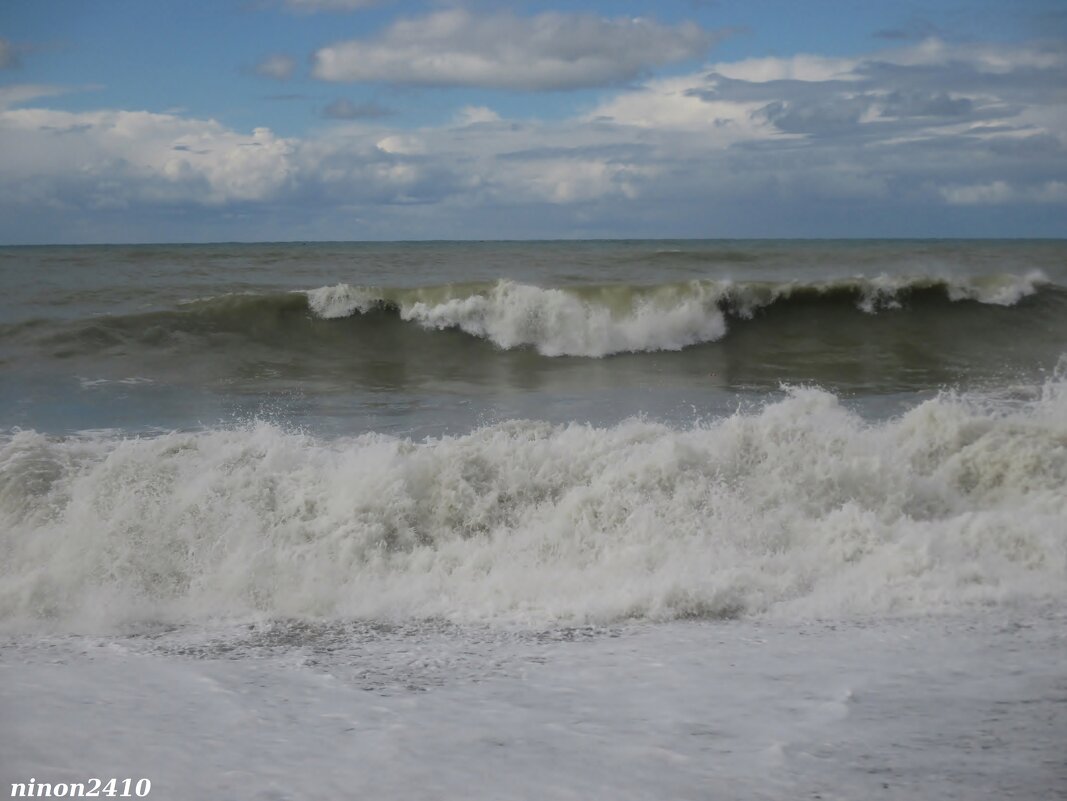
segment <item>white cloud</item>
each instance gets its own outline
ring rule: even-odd
[[[634,200],[639,196],[641,183],[656,174],[654,168],[614,160],[578,157],[538,159],[520,163],[509,178],[514,187],[512,198],[525,197],[560,204],[590,201],[613,196]]]
[[[297,63],[292,57],[282,54],[275,54],[268,57],[262,61],[256,66],[255,70],[258,74],[278,80],[287,80],[292,77],[296,69]]]
[[[415,136],[405,135],[394,135],[383,138],[376,143],[376,148],[386,154],[407,155],[418,155],[426,152],[426,148],[424,142],[419,138]]]
[[[506,13],[476,15],[459,8],[393,23],[378,39],[345,41],[315,52],[313,75],[328,81],[381,82],[430,86],[471,86],[538,91],[609,85],[633,79],[651,67],[703,56],[715,37],[711,33],[691,23],[670,27],[640,18],[608,19],[587,15],[548,13],[525,18]]]
[[[303,138],[282,138],[263,128],[246,133],[185,115],[122,111],[66,112],[17,105],[63,91],[61,87],[19,86],[0,89],[0,234],[21,236],[10,210],[24,210],[24,218],[50,220],[62,210],[89,216],[101,209],[126,207],[131,219],[154,206],[183,204],[190,219],[218,219],[220,210],[257,203],[283,218],[336,221],[326,236],[568,235],[578,230],[603,235],[831,235],[886,232],[895,219],[918,220],[923,234],[939,234],[938,213],[960,220],[992,214],[1007,217],[1014,203],[1018,219],[1052,219],[1067,200],[1067,114],[1062,107],[1063,68],[1055,62],[1036,68],[1033,54],[1019,54],[1020,68],[991,74],[989,65],[1010,62],[1020,49],[936,46],[877,52],[844,62],[795,59],[714,65],[714,70],[653,80],[615,92],[579,118],[538,122],[503,118],[488,106],[462,106],[440,124],[416,129],[391,127],[374,104],[338,105],[333,116],[344,119]],[[358,218],[369,228],[346,228],[343,221]],[[825,228],[827,219],[841,219],[841,228]]]
[[[73,113],[39,109],[17,109],[0,112],[0,137],[5,155],[0,170],[9,194],[30,183],[39,183],[38,191],[46,191],[50,185],[60,202],[77,202],[80,196],[92,204],[119,204],[135,200],[168,201],[191,199],[209,205],[264,199],[278,191],[291,177],[292,142],[274,136],[267,128],[256,128],[250,136],[236,133],[215,122],[144,112],[112,111]]]
[[[949,45],[934,38],[915,45],[847,59],[805,55],[715,63],[705,72],[650,81],[640,88],[607,98],[586,117],[654,129],[703,130],[719,144],[770,138],[804,138],[813,144],[832,136],[838,143],[844,137],[896,144],[939,136],[969,134],[973,140],[989,137],[978,130],[993,126],[997,137],[1026,137],[1042,127],[1053,137],[1067,133],[1056,94],[1067,76],[1067,59],[1052,48],[980,45]],[[998,122],[1014,131],[997,130],[993,123]]]
[[[764,82],[776,80],[789,80],[819,82],[837,79],[842,80],[850,80],[856,77],[853,73],[858,63],[858,59],[833,58],[804,54],[784,58],[754,58],[733,62],[723,62],[713,65],[712,71],[732,79],[754,82]]]
[[[461,126],[465,126],[483,123],[492,123],[499,122],[502,118],[493,110],[485,106],[471,106],[462,107],[457,114],[455,120],[455,124]]]
[[[11,106],[42,98],[64,94],[74,90],[68,87],[45,84],[15,84],[11,85],[0,86],[0,110]]]
[[[772,127],[756,117],[756,111],[766,103],[759,101],[709,101],[699,95],[698,91],[707,87],[707,76],[703,73],[650,81],[639,89],[621,93],[595,106],[584,118],[588,121],[600,120],[650,129],[702,132],[709,144],[725,147],[735,142],[767,137],[775,133]]]
[[[930,37],[912,46],[876,54],[874,58],[890,63],[908,66],[942,65],[952,61],[966,64],[986,74],[1006,74],[1022,69],[1047,69],[1061,67],[1067,62],[1067,55],[1061,46],[1028,46],[981,43],[953,44],[936,37]]]

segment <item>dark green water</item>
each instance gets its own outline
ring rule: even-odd
[[[716,415],[779,393],[786,384],[815,384],[876,415],[890,413],[944,388],[999,390],[1041,381],[1067,350],[1067,243],[1052,241],[652,241],[616,242],[317,244],[0,248],[0,425],[46,430],[192,428],[260,417],[328,432],[388,431],[419,434],[461,429],[509,416],[610,423],[634,414],[669,419]]]

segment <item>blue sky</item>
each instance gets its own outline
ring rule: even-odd
[[[457,238],[945,236],[1066,236],[1067,232],[1067,6],[1058,0],[886,2],[827,0],[681,0],[677,2],[416,2],[412,0],[10,0],[0,6],[0,243]]]

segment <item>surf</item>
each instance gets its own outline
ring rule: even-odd
[[[1002,398],[944,393],[888,421],[866,422],[825,389],[793,387],[784,399],[726,417],[675,426],[634,418],[609,427],[516,420],[482,426],[468,434],[416,440],[379,434],[323,439],[265,423],[137,438],[107,431],[57,438],[31,431],[10,432],[0,440],[0,623],[7,628],[108,628],[138,621],[273,618],[475,621],[545,625],[690,618],[854,619],[897,614],[934,614],[990,605],[1062,602],[1067,578],[1067,384],[1060,375],[1022,397]]]
[[[864,328],[864,317],[934,312],[944,318],[1029,306],[1040,315],[1058,319],[1067,307],[1067,290],[1051,283],[1041,271],[962,278],[874,276],[809,282],[701,280],[660,284],[585,284],[544,287],[507,280],[412,287],[383,288],[342,283],[300,291],[232,294],[187,300],[174,308],[131,314],[99,315],[76,321],[27,320],[0,327],[0,340],[9,344],[41,346],[60,356],[96,353],[128,348],[183,349],[233,345],[233,339],[282,349],[294,343],[327,344],[345,337],[357,348],[362,337],[400,323],[430,332],[457,331],[503,350],[531,349],[541,356],[599,358],[620,354],[674,351],[725,340],[739,327],[765,326],[770,339],[778,334],[775,323],[811,311],[831,325],[844,320],[852,327]],[[1004,318],[988,316],[989,326],[998,326]]]

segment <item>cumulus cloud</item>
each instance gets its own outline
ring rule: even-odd
[[[744,129],[743,138],[798,137],[811,147],[828,140],[881,141],[886,144],[900,143],[900,137],[932,138],[953,135],[968,141],[996,139],[998,134],[1018,133],[1031,112],[1057,107],[1067,76],[1067,55],[1055,47],[1016,47],[980,45],[951,45],[931,39],[918,45],[844,60],[804,55],[713,64],[708,72],[649,82],[639,90],[616,95],[591,111],[590,118],[655,128],[671,127]]]
[[[0,112],[0,137],[5,155],[0,171],[8,198],[48,196],[57,204],[81,203],[89,207],[120,206],[135,202],[164,202],[193,199],[206,205],[262,200],[275,194],[292,177],[292,143],[261,127],[248,135],[239,134],[215,122],[147,112],[109,111],[74,113],[42,109],[13,109]]]
[[[426,144],[420,136],[398,134],[385,137],[376,142],[375,147],[383,153],[406,156],[419,155],[426,153]]]
[[[1067,196],[1067,115],[1061,102],[1067,79],[1067,57],[1046,46],[953,45],[935,40],[841,60],[809,56],[713,64],[695,73],[655,79],[611,93],[581,117],[548,121],[510,119],[483,105],[461,106],[444,123],[420,128],[390,128],[375,103],[336,102],[333,116],[352,123],[326,126],[303,138],[283,138],[263,128],[241,133],[210,120],[127,111],[67,112],[19,106],[59,90],[54,87],[8,87],[0,100],[0,230],[13,230],[11,209],[34,209],[34,219],[50,219],[64,209],[87,215],[125,205],[131,218],[153,208],[183,203],[214,219],[219,209],[256,206],[306,223],[299,236],[337,237],[639,235],[957,235],[993,233],[989,225],[1010,215],[1045,226],[1010,230],[1060,233]],[[942,220],[970,221],[970,228],[946,230]]]
[[[259,63],[255,68],[255,72],[260,75],[278,80],[284,81],[290,79],[294,73],[297,65],[295,59],[287,55],[281,54],[274,54],[269,56]]]
[[[651,81],[641,88],[619,94],[600,103],[585,117],[589,123],[602,122],[661,131],[689,131],[707,136],[709,145],[724,147],[740,141],[762,138],[772,133],[755,115],[766,104],[765,100],[713,99],[702,95],[702,87],[706,86],[704,75],[700,74]]]
[[[377,38],[343,41],[315,52],[313,74],[324,81],[379,82],[428,86],[473,86],[534,91],[571,89],[616,84],[636,78],[651,67],[703,56],[716,36],[692,23],[667,26],[642,18],[607,19],[588,15],[547,13],[532,17],[520,17],[506,13],[476,15],[459,8],[396,22]]]

